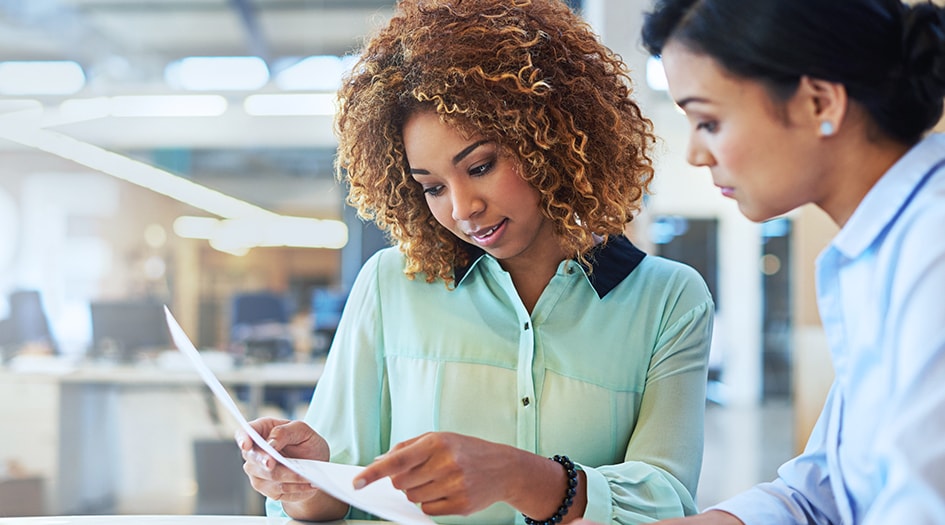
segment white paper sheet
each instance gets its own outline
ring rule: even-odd
[[[362,510],[388,520],[408,525],[430,525],[434,523],[418,506],[408,500],[404,493],[394,488],[389,478],[383,478],[361,489],[354,490],[352,480],[364,467],[285,457],[276,450],[251,427],[229,394],[206,364],[169,309],[165,306],[168,327],[173,340],[178,349],[188,357],[202,378],[223,405],[232,415],[241,427],[263,451],[329,494]]]

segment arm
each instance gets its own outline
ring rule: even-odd
[[[693,277],[683,291],[683,296],[690,298],[679,303],[691,305],[663,330],[652,353],[638,419],[628,445],[623,463],[592,468],[583,466],[587,476],[588,506],[583,517],[598,522],[635,523],[696,513],[694,497],[702,460],[706,369],[712,328],[713,308],[701,280],[693,282],[698,276],[692,271]]]
[[[938,208],[924,211],[922,221],[902,227],[909,233],[901,244],[890,248],[896,253],[888,269],[891,279],[880,283],[890,290],[887,304],[881,305],[883,328],[879,342],[884,372],[889,372],[889,402],[876,406],[877,434],[872,440],[877,472],[877,491],[871,501],[864,501],[865,514],[857,517],[864,523],[936,523],[945,511],[945,455],[945,391],[941,388],[945,378],[945,310],[942,297],[945,290],[945,246],[941,241],[941,225],[945,223],[945,209]],[[831,414],[839,409],[840,395],[834,388],[828,397],[824,411],[813,431],[804,454],[780,467],[778,481],[761,485],[718,506],[738,515],[747,523],[774,523],[841,522],[827,470],[825,438]]]
[[[943,199],[939,198],[917,221],[908,226],[908,234],[898,252],[890,302],[885,320],[889,337],[884,340],[883,352],[893,356],[894,377],[890,403],[882,418],[876,448],[884,482],[863,520],[864,524],[894,523],[930,524],[940,522],[945,514],[945,384],[945,244],[942,240],[941,226],[945,223],[945,210],[941,206]]]
[[[826,439],[832,411],[839,410],[836,388],[832,388],[827,397],[824,408],[812,431],[805,449],[801,455],[783,464],[778,470],[778,478],[772,482],[760,484],[715,506],[711,510],[724,511],[736,516],[748,525],[825,523],[840,523],[841,519],[835,504],[826,458]]]
[[[725,512],[717,510],[712,510],[696,515],[683,518],[674,518],[666,520],[662,520],[658,522],[661,525],[745,525],[739,519]],[[597,525],[596,523],[585,519],[581,519],[572,523],[572,525]]]
[[[328,355],[324,371],[317,385],[304,421],[330,445],[330,462],[364,466],[388,448],[389,412],[381,358],[382,344],[378,337],[381,314],[378,298],[379,262],[382,253],[377,253],[364,264],[349,295]],[[345,517],[363,519],[369,516],[342,503],[344,512],[337,516],[327,516],[321,506],[332,513],[339,507],[328,499],[309,501],[307,505],[282,503],[270,498],[266,506],[268,515],[285,516],[306,520]]]

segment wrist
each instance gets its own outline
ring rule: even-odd
[[[543,519],[537,519],[523,514],[526,525],[555,525],[562,522],[570,511],[578,492],[579,477],[577,467],[567,456],[561,455],[555,455],[550,459],[559,465],[564,470],[565,476],[565,489],[563,497],[558,507],[551,516]]]

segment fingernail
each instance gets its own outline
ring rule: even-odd
[[[353,485],[355,489],[359,489],[363,488],[366,484],[364,480],[360,478],[356,478],[353,482]]]

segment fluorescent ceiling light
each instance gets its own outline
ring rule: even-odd
[[[246,113],[253,116],[274,116],[313,115],[330,116],[334,115],[336,96],[332,93],[313,93],[311,94],[265,94],[251,95],[244,100],[243,108]]]
[[[202,239],[208,240],[213,247],[219,250],[237,255],[246,253],[250,248],[282,246],[291,247],[340,249],[346,245],[348,238],[347,226],[341,221],[285,216],[260,216],[223,220],[207,217],[182,216],[175,220],[173,227],[176,234],[183,238]]]
[[[215,215],[227,218],[258,216],[279,216],[273,212],[217,191],[148,164],[53,131],[26,124],[17,120],[0,119],[0,137],[27,146],[70,160],[98,171],[146,188]]]
[[[212,238],[220,222],[218,219],[210,217],[182,216],[176,219],[173,224],[173,230],[179,237],[194,239],[202,239],[207,240]]]
[[[668,91],[668,85],[664,70],[660,59],[651,56],[648,58],[646,66],[646,80],[649,87],[656,91]]]
[[[0,115],[24,111],[38,112],[42,112],[43,108],[43,104],[39,100],[31,99],[0,99]]]
[[[165,69],[165,80],[171,87],[186,90],[209,91],[241,90],[250,91],[258,89],[266,84],[269,79],[269,72],[266,63],[258,57],[189,57],[171,63]]]
[[[119,96],[111,97],[109,101],[109,114],[119,117],[183,117],[216,116],[222,115],[226,111],[228,104],[225,98],[219,95],[173,95],[171,96]]]
[[[102,118],[110,116],[119,117],[209,117],[222,115],[228,108],[228,101],[220,95],[157,95],[153,96],[128,96],[100,97],[81,99],[69,99],[59,105],[59,117],[62,122],[72,122]]]
[[[59,106],[59,120],[64,123],[92,120],[109,116],[111,105],[109,97],[95,97],[93,98],[69,99],[62,102]]]
[[[345,66],[340,57],[334,56],[312,56],[301,60],[280,72],[275,78],[275,82],[281,89],[288,90],[323,91],[335,91],[340,87],[341,79]]]
[[[83,69],[79,64],[73,61],[9,61],[0,63],[0,93],[8,95],[66,95],[76,93],[84,87],[86,79]]]

